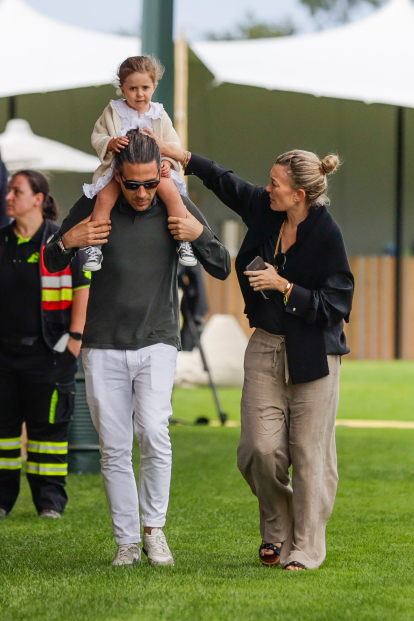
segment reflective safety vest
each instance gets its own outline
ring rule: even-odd
[[[50,220],[45,220],[46,224],[41,246],[39,266],[41,279],[42,297],[42,319],[43,335],[48,346],[52,349],[64,335],[68,334],[71,321],[71,308],[73,296],[73,290],[82,287],[88,287],[90,283],[90,273],[82,272],[82,267],[87,258],[85,253],[81,250],[75,255],[70,264],[65,270],[52,274],[46,268],[44,262],[44,248],[51,237],[61,228]],[[73,283],[73,274],[76,274],[77,282]]]
[[[45,246],[42,245],[40,257],[40,268],[42,288],[42,307],[43,311],[61,311],[71,307],[73,295],[72,282],[72,273],[69,265],[64,271],[51,274],[46,268],[44,262],[44,250]]]
[[[42,239],[38,249],[27,259],[27,263],[37,263],[39,271],[41,292],[41,319],[43,338],[50,349],[56,351],[64,351],[55,345],[64,341],[69,332],[71,321],[71,311],[73,292],[78,289],[90,287],[91,272],[84,272],[82,268],[87,258],[86,254],[82,249],[74,256],[69,267],[60,272],[53,274],[46,269],[44,261],[44,250],[50,238],[59,230],[59,226],[46,218],[42,233]],[[3,244],[7,243],[8,230],[14,227],[12,223],[0,230],[0,254],[2,250]]]

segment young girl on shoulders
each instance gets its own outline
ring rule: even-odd
[[[180,147],[180,141],[169,117],[160,103],[152,102],[152,97],[159,81],[164,73],[164,68],[156,58],[148,56],[128,57],[118,68],[118,76],[120,88],[125,99],[111,100],[96,123],[92,135],[92,144],[98,155],[102,165],[94,173],[93,184],[84,184],[84,194],[89,198],[97,197],[91,220],[109,219],[111,211],[120,193],[120,186],[114,178],[114,153],[124,148],[128,143],[127,132],[131,129],[148,129],[163,140]],[[179,163],[172,159],[163,157],[161,171],[161,181],[158,186],[157,193],[166,206],[169,216],[185,218],[187,211],[180,195],[186,195],[186,184],[179,176]],[[90,246],[85,249],[89,259],[84,266],[84,270],[95,271],[100,270],[103,258],[101,246]],[[196,265],[197,261],[190,242],[178,242],[177,250],[180,264],[187,266]]]

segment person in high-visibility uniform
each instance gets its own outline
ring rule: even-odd
[[[42,252],[48,240],[59,228],[53,221],[57,216],[56,204],[50,195],[48,182],[42,174],[25,169],[12,176],[6,198],[7,214],[14,220],[0,231],[0,509],[0,517],[6,516],[12,509],[18,497],[22,464],[21,455],[21,438],[22,422],[26,423],[28,438],[26,472],[36,510],[41,517],[60,517],[66,505],[65,478],[67,473],[68,427],[74,409],[75,378],[89,294],[90,274],[81,270],[86,258],[78,255],[66,270],[52,275],[45,269]]]

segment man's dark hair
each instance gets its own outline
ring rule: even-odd
[[[135,164],[146,164],[155,161],[159,172],[161,167],[161,156],[159,148],[155,140],[151,137],[142,133],[137,129],[132,129],[127,132],[126,136],[129,140],[129,144],[124,149],[120,149],[120,152],[115,152],[115,169],[122,174],[124,163]]]

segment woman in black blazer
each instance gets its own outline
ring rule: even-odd
[[[259,560],[266,565],[280,565],[289,570],[318,568],[326,556],[325,529],[333,508],[338,480],[335,440],[335,419],[338,405],[340,357],[349,352],[343,330],[343,320],[349,321],[354,285],[341,232],[327,209],[327,175],[335,170],[339,162],[337,156],[329,155],[321,161],[314,153],[297,150],[280,155],[271,171],[271,180],[266,188],[255,186],[208,159],[182,151],[158,141],[163,154],[182,161],[188,174],[195,174],[225,204],[241,216],[248,230],[236,260],[236,269],[251,328],[256,328],[246,350],[241,419],[242,427],[238,458],[239,469],[259,501],[262,543],[259,550]],[[259,257],[265,262],[265,268],[258,271],[245,268]],[[170,225],[180,237],[180,222],[174,218]],[[293,465],[292,487],[288,470]]]

